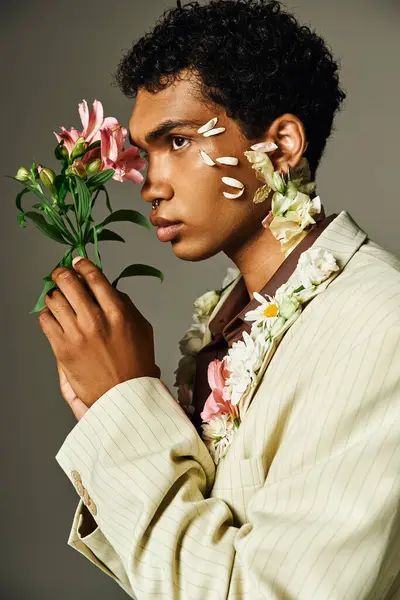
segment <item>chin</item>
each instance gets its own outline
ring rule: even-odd
[[[192,244],[185,243],[184,240],[178,240],[178,238],[175,242],[171,242],[172,249],[176,257],[184,261],[197,262],[207,259],[219,253],[220,250],[214,247],[197,246]]]

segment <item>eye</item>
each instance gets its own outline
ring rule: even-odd
[[[172,145],[174,142],[174,140],[186,141],[189,142],[189,140],[183,136],[173,135],[172,137],[171,135]],[[176,152],[176,150],[179,150],[185,147],[186,146],[179,146],[179,143],[177,148],[175,148],[173,144],[173,148]]]

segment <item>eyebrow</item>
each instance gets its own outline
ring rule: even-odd
[[[183,128],[196,129],[200,128],[203,123],[202,121],[187,119],[175,120],[169,119],[159,124],[159,125],[153,130],[146,134],[145,141],[148,145],[155,142],[166,135],[172,130],[176,128]],[[136,144],[129,131],[129,140],[131,144],[140,148],[140,146]]]

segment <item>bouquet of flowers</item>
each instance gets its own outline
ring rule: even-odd
[[[63,266],[71,268],[74,249],[79,256],[88,257],[86,248],[88,244],[94,244],[95,264],[102,270],[101,258],[98,245],[100,241],[113,241],[126,242],[121,236],[105,226],[113,222],[128,221],[150,229],[151,225],[145,216],[135,210],[130,209],[112,210],[106,184],[111,178],[121,182],[129,180],[140,184],[145,180],[140,171],[146,168],[146,161],[141,156],[138,147],[123,148],[128,131],[113,117],[104,117],[103,105],[95,99],[91,113],[85,100],[79,105],[79,112],[82,123],[82,130],[61,128],[61,133],[55,133],[58,143],[55,149],[55,157],[61,164],[59,174],[34,162],[29,170],[23,167],[19,168],[14,179],[22,184],[23,188],[16,197],[16,206],[20,213],[17,217],[19,225],[24,228],[26,219],[30,219],[39,230],[53,240],[68,247],[61,260],[44,279],[45,285],[35,306],[31,313],[39,312],[46,306],[44,299],[47,293],[57,286],[51,278],[51,273],[56,267]],[[121,278],[140,275],[155,276],[163,280],[163,273],[150,265],[131,264],[111,283],[115,287]],[[100,223],[95,223],[92,213],[96,200],[101,192],[104,194],[109,215]],[[25,212],[21,204],[22,198],[27,192],[35,195],[41,201],[33,205],[33,210]],[[71,220],[72,215],[76,223]]]

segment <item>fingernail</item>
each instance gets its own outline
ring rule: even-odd
[[[84,257],[81,256],[77,256],[72,260],[72,264],[74,267],[76,263]]]

